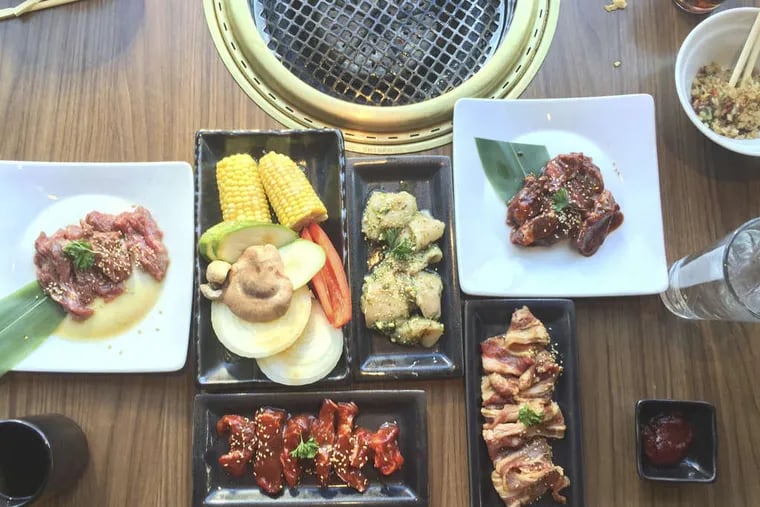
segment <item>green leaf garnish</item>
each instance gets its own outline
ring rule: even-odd
[[[560,212],[566,208],[570,204],[569,195],[567,189],[563,187],[553,194],[553,203],[552,207],[555,212]]]
[[[407,238],[401,238],[401,233],[403,229],[399,228],[391,228],[386,231],[384,238],[388,245],[388,254],[400,260],[406,260],[414,251],[414,244]]]
[[[482,167],[491,186],[503,202],[508,203],[522,187],[526,176],[531,175],[538,176],[551,158],[545,146],[509,142],[486,139],[476,138],[476,144]]]
[[[13,368],[36,349],[58,326],[65,316],[63,308],[43,292],[37,281],[33,281],[0,300],[0,377]]]
[[[543,414],[538,413],[534,411],[527,405],[522,405],[519,411],[518,416],[518,421],[527,427],[539,424],[543,421]]]
[[[301,436],[299,445],[289,453],[293,457],[303,459],[311,459],[315,457],[319,448],[317,443],[312,436],[305,443]]]
[[[95,252],[92,248],[92,244],[88,241],[82,240],[72,240],[63,249],[64,253],[70,257],[78,270],[85,270],[90,268],[93,266],[95,259]]]

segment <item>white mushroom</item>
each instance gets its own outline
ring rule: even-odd
[[[231,268],[231,264],[220,260],[214,260],[208,266],[206,272],[206,278],[209,283],[218,286],[223,285]]]
[[[200,284],[200,290],[201,294],[206,298],[213,301],[221,298],[223,293],[222,289],[218,288],[217,289],[213,288],[210,284]]]

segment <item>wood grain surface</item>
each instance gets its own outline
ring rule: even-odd
[[[0,23],[0,159],[71,161],[132,161],[193,160],[193,134],[199,128],[279,128],[235,85],[213,47],[199,2],[184,0],[86,0]],[[600,507],[636,505],[755,505],[760,494],[756,473],[760,466],[760,385],[754,380],[760,353],[760,325],[682,322],[669,314],[657,296],[576,300],[581,372],[587,505]],[[683,13],[667,0],[630,0],[628,9],[607,14],[602,8],[605,0],[564,0],[555,39],[545,63],[523,97],[573,97],[644,92],[655,96],[660,174],[668,259],[673,261],[714,240],[760,211],[760,161],[731,153],[711,143],[692,126],[678,104],[672,75],[679,43],[702,18]],[[195,390],[192,355],[183,372],[167,375],[67,375],[12,373],[0,379],[0,418],[58,411],[77,420],[88,434],[92,463],[74,491],[40,504],[51,506],[189,506],[191,485],[191,406]],[[653,397],[706,400],[717,405],[719,440],[719,479],[712,485],[672,486],[638,480],[635,465],[633,412],[636,399]],[[460,507],[468,503],[463,379],[436,382],[380,384],[376,387],[420,387],[428,391],[431,506]],[[751,0],[726,0],[723,8],[760,4]],[[13,4],[13,0],[0,0],[0,8]],[[13,214],[0,203],[3,217]],[[450,155],[450,146],[434,152]]]

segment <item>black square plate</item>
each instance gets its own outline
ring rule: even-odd
[[[640,477],[654,481],[712,483],[717,479],[717,435],[716,412],[714,406],[707,402],[657,399],[646,399],[637,401],[635,410],[637,467]],[[693,440],[687,456],[675,466],[669,467],[659,466],[651,464],[644,454],[642,432],[644,427],[653,417],[679,413],[692,426]]]
[[[256,131],[199,131],[196,135],[196,244],[201,233],[222,220],[215,173],[216,163],[226,156],[237,153],[248,153],[256,159],[271,150],[288,155],[302,167],[306,168],[306,174],[327,208],[329,219],[321,225],[345,260],[348,256],[344,207],[345,185],[345,161],[343,137],[339,130],[310,130]],[[255,360],[236,356],[225,349],[216,338],[210,322],[210,304],[198,291],[208,263],[198,254],[195,267],[195,294],[193,323],[197,357],[197,383],[204,389],[244,388],[248,387],[267,388],[283,387],[269,380],[258,368]],[[350,365],[349,340],[346,336],[343,355],[333,371],[325,378],[312,385],[337,384],[349,381]],[[352,330],[350,326],[345,326],[344,335]],[[351,275],[349,270],[347,278],[351,284]]]
[[[482,366],[480,344],[491,336],[502,334],[507,330],[514,310],[525,305],[547,328],[564,370],[557,381],[553,398],[559,405],[564,416],[567,428],[564,439],[548,439],[553,451],[553,462],[562,467],[572,484],[561,493],[567,497],[569,507],[580,507],[585,506],[582,447],[582,431],[574,306],[571,300],[557,299],[485,299],[465,301],[465,330],[466,412],[467,419],[471,506],[480,507],[503,505],[491,481],[492,465],[482,434],[483,418],[481,414],[481,385]],[[531,506],[544,507],[557,506],[548,492]]]
[[[353,314],[351,327],[353,338],[352,348],[354,377],[359,380],[386,379],[422,379],[460,376],[462,372],[462,345],[461,304],[454,245],[453,200],[451,169],[449,158],[441,156],[401,156],[393,157],[348,159],[347,174],[347,195],[348,229],[352,244],[349,253],[352,284]],[[362,215],[370,194],[376,190],[395,192],[404,190],[417,197],[418,209],[428,209],[432,216],[446,224],[444,235],[438,243],[443,253],[443,260],[434,267],[443,280],[442,307],[442,319],[444,333],[437,344],[431,348],[405,346],[392,343],[389,338],[366,327],[364,318],[359,304],[364,276],[368,273],[367,263],[369,248],[361,230]]]
[[[429,501],[426,399],[424,391],[414,390],[394,391],[344,391],[297,393],[221,394],[200,394],[195,397],[193,436],[193,506],[271,506],[284,507],[329,505],[418,507],[427,506]],[[293,490],[286,488],[276,497],[266,495],[257,487],[252,473],[241,478],[230,478],[218,464],[218,458],[228,450],[226,437],[217,436],[215,424],[224,414],[252,415],[258,407],[267,406],[281,408],[291,413],[317,413],[325,397],[337,402],[354,401],[360,409],[355,423],[373,431],[385,422],[396,422],[399,426],[399,448],[405,459],[402,469],[386,477],[378,474],[370,464],[364,469],[370,481],[370,488],[362,494],[341,484],[335,476],[327,489],[320,489],[313,476],[303,475],[301,484]]]

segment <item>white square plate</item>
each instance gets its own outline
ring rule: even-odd
[[[457,255],[461,288],[466,294],[488,296],[522,296],[581,297],[650,294],[663,291],[668,285],[660,197],[653,98],[648,95],[562,99],[518,100],[462,99],[455,104],[454,119],[453,163]],[[601,170],[605,184],[619,204],[624,217],[623,225],[608,236],[597,253],[585,258],[564,241],[549,247],[519,247],[509,241],[510,228],[506,224],[506,203],[501,202],[485,176],[475,143],[476,138],[545,145],[551,157],[564,153],[581,152],[590,157]]]
[[[194,194],[192,168],[183,162],[139,163],[86,163],[0,162],[0,201],[6,220],[0,220],[0,237],[6,238],[7,248],[0,249],[0,298],[35,279],[34,242],[41,231],[51,234],[62,226],[79,222],[89,211],[96,210],[108,213],[117,213],[128,210],[134,205],[142,205],[150,211],[164,235],[164,240],[171,261],[157,302],[144,319],[120,335],[105,339],[89,340],[72,340],[53,335],[16,367],[16,371],[75,372],[142,372],[175,371],[182,368],[187,359],[193,288],[194,224]]]

